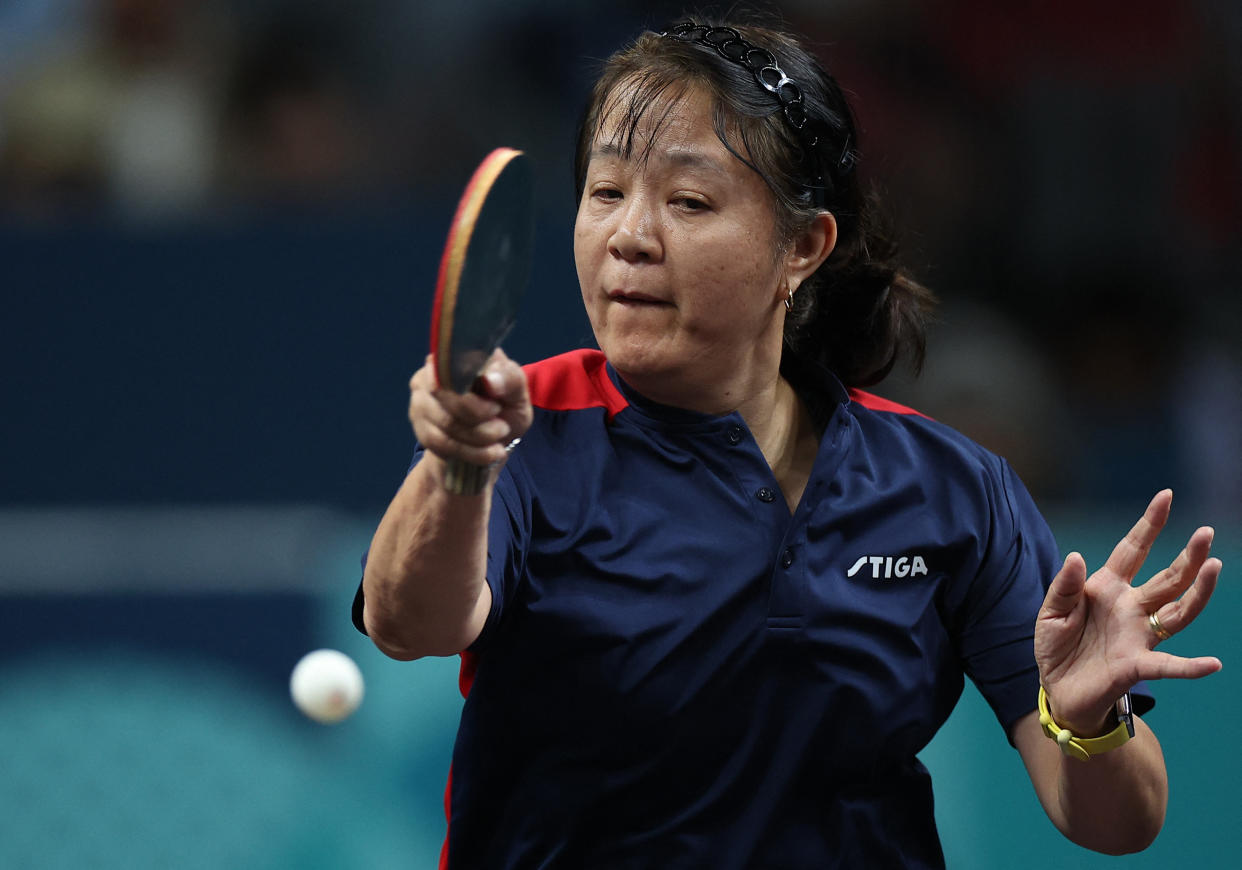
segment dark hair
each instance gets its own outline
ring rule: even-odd
[[[577,196],[581,199],[589,157],[602,119],[620,112],[615,144],[628,156],[634,150],[636,130],[651,110],[662,108],[665,114],[691,89],[700,89],[712,99],[716,134],[727,149],[761,176],[773,193],[778,236],[784,244],[807,226],[821,207],[833,213],[839,227],[836,248],[818,271],[799,287],[785,324],[782,370],[788,370],[807,360],[826,365],[848,386],[867,386],[884,379],[904,353],[917,372],[925,355],[926,323],[935,297],[896,265],[897,243],[882,216],[875,193],[863,189],[853,165],[857,162],[855,118],[838,84],[796,37],[770,22],[750,24],[718,21],[700,16],[693,20],[704,28],[732,27],[750,47],[769,52],[801,92],[803,107],[816,134],[812,138],[794,129],[776,97],[757,82],[750,68],[708,45],[647,31],[607,59],[592,91],[579,130],[574,169]]]

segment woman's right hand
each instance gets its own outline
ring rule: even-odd
[[[533,415],[525,372],[498,348],[489,360],[478,380],[478,391],[461,395],[447,388],[438,388],[430,356],[410,380],[408,415],[418,441],[428,453],[442,460],[453,458],[478,466],[485,466],[503,462],[507,456],[506,445],[525,434],[531,424]]]

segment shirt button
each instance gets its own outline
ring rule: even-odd
[[[789,568],[792,564],[794,560],[794,554],[792,548],[786,548],[783,552],[781,559],[781,564],[783,568]]]
[[[727,431],[727,439],[731,445],[736,445],[742,441],[744,432],[740,426],[734,425]]]
[[[760,500],[766,503],[770,503],[774,501],[776,497],[776,493],[771,488],[763,487],[756,491],[756,497]]]

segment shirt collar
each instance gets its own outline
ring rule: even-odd
[[[848,391],[834,373],[817,362],[810,362],[789,356],[782,359],[781,372],[807,404],[818,429],[822,432],[837,409],[851,404]],[[700,425],[733,420],[737,415],[735,411],[724,415],[712,415],[662,404],[648,398],[629,385],[609,363],[605,363],[607,375],[629,404],[644,416],[661,422],[682,425]]]

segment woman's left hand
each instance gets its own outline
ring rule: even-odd
[[[1161,640],[1149,619],[1152,613],[1168,636],[1187,627],[1205,607],[1215,587],[1223,563],[1209,555],[1214,532],[1209,526],[1197,529],[1172,564],[1140,586],[1131,585],[1169,515],[1173,492],[1166,490],[1155,495],[1142,518],[1117,545],[1103,567],[1089,577],[1081,554],[1071,553],[1052,582],[1038,616],[1035,631],[1035,657],[1056,723],[1079,736],[1090,737],[1109,731],[1108,717],[1117,698],[1140,680],[1202,677],[1220,670],[1221,662],[1215,657],[1184,658],[1154,650]]]

